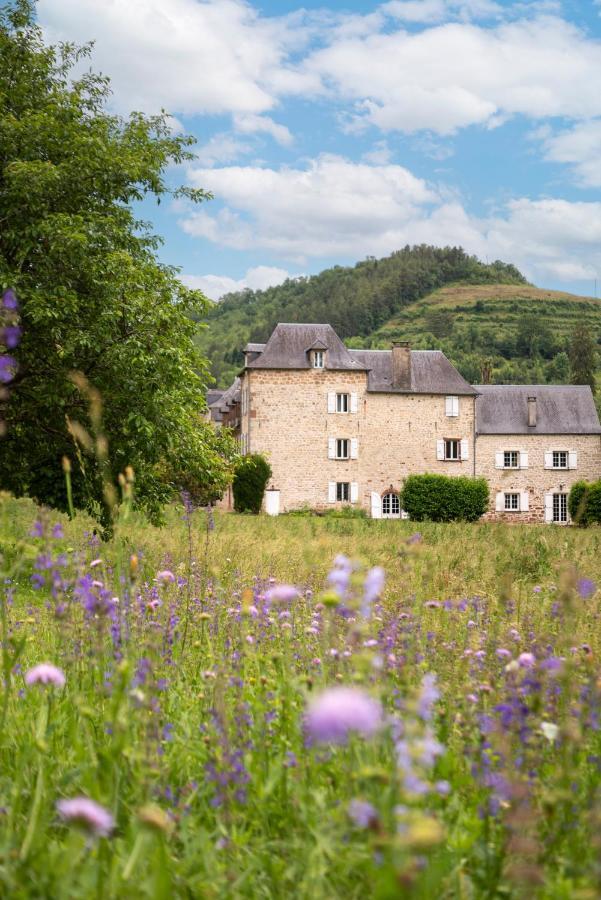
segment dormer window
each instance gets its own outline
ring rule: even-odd
[[[313,350],[312,353],[312,362],[313,368],[320,369],[324,368],[325,353],[321,350]]]

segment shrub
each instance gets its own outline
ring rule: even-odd
[[[572,486],[568,499],[568,508],[570,516],[575,523],[582,526],[586,526],[592,524],[601,524],[601,480],[591,483],[587,483],[583,481],[579,481]]]
[[[405,481],[401,494],[401,505],[411,519],[419,521],[426,520],[444,522],[460,520],[465,521],[476,521],[487,510],[489,493],[487,482],[484,478],[454,477],[431,474],[409,476]]]
[[[260,512],[266,487],[272,471],[267,459],[262,454],[250,454],[241,458],[236,468],[233,481],[234,508],[236,512],[250,512],[256,514]]]

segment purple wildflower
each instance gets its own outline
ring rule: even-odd
[[[518,658],[518,662],[521,668],[533,668],[536,664],[536,659],[534,654],[527,652],[522,652]]]
[[[9,383],[14,377],[17,365],[15,359],[9,355],[0,355],[0,383]]]
[[[65,799],[57,802],[57,809],[62,819],[67,822],[81,827],[89,833],[98,837],[108,837],[115,828],[115,821],[110,812],[96,802],[85,797],[77,797],[70,799]]]
[[[365,579],[364,586],[364,609],[366,606],[368,611],[372,603],[380,597],[384,588],[385,580],[385,573],[383,567],[377,566],[369,570]]]
[[[596,589],[596,583],[592,580],[588,578],[580,578],[577,584],[577,589],[579,594],[582,599],[589,599],[595,593]]]
[[[21,335],[21,328],[18,326],[12,325],[14,326],[5,326],[2,330],[2,341],[7,349],[13,349],[18,346]]]
[[[18,308],[18,304],[16,296],[14,290],[10,289],[4,291],[2,299],[4,308],[10,310],[15,310]]]
[[[157,573],[156,580],[162,583],[171,583],[175,581],[175,575],[169,570],[162,570]]]
[[[378,815],[376,810],[373,805],[368,802],[357,799],[353,799],[350,803],[348,809],[349,816],[356,826],[360,828],[368,828],[376,823],[378,819]]]
[[[41,663],[29,670],[25,676],[25,681],[28,686],[36,684],[50,684],[59,687],[64,687],[66,679],[63,672],[58,668],[52,664],[48,663]]]
[[[264,598],[269,602],[291,602],[300,596],[299,591],[294,586],[287,584],[279,584],[267,591]]]
[[[382,709],[380,703],[361,689],[341,686],[327,689],[312,701],[308,708],[305,718],[306,731],[313,741],[324,743],[345,743],[352,731],[367,738],[376,733],[382,724]]]
[[[427,673],[422,679],[421,688],[418,700],[418,714],[423,721],[430,721],[432,718],[434,705],[440,697],[440,693],[436,686],[437,679],[435,673]]]

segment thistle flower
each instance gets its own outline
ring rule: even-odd
[[[25,683],[29,686],[36,684],[49,684],[58,687],[63,687],[66,681],[64,673],[58,668],[52,664],[48,663],[41,663],[29,670],[25,676]]]
[[[115,828],[115,822],[111,813],[103,807],[94,801],[82,796],[58,801],[56,805],[59,814],[64,821],[82,828],[90,834],[97,837],[108,837]]]
[[[311,702],[305,715],[305,726],[307,734],[314,742],[344,744],[353,732],[365,737],[372,737],[382,726],[382,708],[379,702],[361,689],[349,687],[333,687],[327,689]]]

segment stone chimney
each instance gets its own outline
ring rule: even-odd
[[[392,389],[411,390],[411,349],[409,341],[396,341],[392,343]]]
[[[535,427],[537,423],[537,401],[535,396],[531,396],[527,398],[528,410],[528,427]]]

